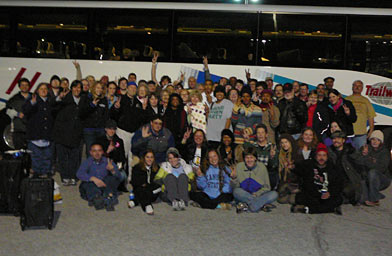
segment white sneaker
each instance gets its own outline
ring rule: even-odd
[[[174,211],[176,211],[180,210],[179,206],[179,202],[177,200],[173,200],[172,203],[172,207]]]
[[[182,200],[181,199],[178,203],[178,206],[180,210],[184,211],[186,207],[185,202]]]
[[[153,215],[154,213],[154,211],[151,205],[147,205],[145,209],[145,212],[149,215]]]
[[[135,206],[135,202],[131,200],[131,201],[128,202],[128,208],[134,208]]]

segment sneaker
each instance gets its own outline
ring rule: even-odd
[[[181,199],[178,203],[178,206],[180,210],[184,211],[186,207],[186,205],[184,201],[182,200]]]
[[[128,203],[128,208],[130,208],[130,209],[135,207],[135,202],[132,200],[131,199]]]
[[[201,205],[198,203],[194,201],[193,200],[190,204],[194,207],[201,208]]]
[[[229,203],[221,203],[219,204],[220,208],[220,209],[225,210],[231,210],[232,209],[232,205]]]
[[[179,201],[175,200],[173,200],[172,203],[172,207],[174,211],[176,211],[180,210],[179,205]]]
[[[244,212],[247,212],[249,207],[248,206],[246,203],[241,202],[237,204],[236,209],[237,214]]]
[[[69,179],[62,179],[62,184],[63,186],[67,186],[71,185],[71,180]]]
[[[69,183],[71,186],[76,186],[77,184],[77,183],[76,179],[71,179]]]
[[[100,210],[104,208],[105,207],[105,203],[104,199],[101,195],[97,194],[93,199],[93,204],[96,210]]]
[[[153,215],[154,213],[153,207],[151,205],[147,205],[145,209],[145,212],[149,215]]]

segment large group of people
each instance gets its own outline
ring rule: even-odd
[[[74,62],[78,78],[69,84],[68,79],[54,75],[48,83],[40,83],[33,93],[29,93],[30,81],[23,77],[19,82],[20,92],[7,101],[7,112],[12,119],[15,149],[26,148],[31,151],[32,164],[31,175],[53,175],[54,169],[59,171],[63,186],[76,186],[80,180],[79,190],[82,198],[97,209],[113,210],[118,201],[119,193],[131,190],[128,207],[133,208],[140,205],[143,211],[150,215],[154,214],[153,203],[159,200],[166,202],[175,210],[185,210],[189,205],[209,209],[230,209],[234,206],[238,213],[263,211],[268,212],[275,208],[274,202],[291,205],[291,212],[342,214],[341,205],[345,203],[377,206],[385,196],[380,192],[390,185],[392,176],[387,167],[391,159],[389,150],[384,146],[384,136],[382,131],[374,129],[375,112],[368,99],[362,96],[363,83],[358,80],[352,83],[353,94],[345,99],[334,87],[334,77],[328,77],[313,90],[309,91],[309,85],[298,83],[274,84],[273,78],[268,77],[263,81],[252,80],[250,72],[245,70],[247,82],[233,77],[212,81],[207,58],[203,59],[205,82],[198,84],[193,76],[184,82],[184,73],[176,82],[164,74],[159,81],[156,77],[158,56],[154,55],[150,81],[139,79],[134,72],[116,81],[110,81],[106,75],[99,80],[90,75],[83,80],[78,62]]]

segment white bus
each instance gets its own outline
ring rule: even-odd
[[[273,77],[275,83],[298,81],[308,84],[312,88],[323,82],[324,77],[331,76],[335,78],[335,87],[344,95],[351,95],[351,85],[354,80],[363,80],[365,87],[363,94],[369,98],[377,113],[376,126],[385,132],[387,143],[392,144],[392,9],[383,8],[320,7],[271,5],[235,3],[187,3],[107,1],[0,1],[0,105],[17,91],[17,81],[22,77],[29,78],[35,86],[40,82],[48,82],[53,74],[73,80],[76,74],[72,62],[75,58],[81,64],[83,76],[92,75],[98,78],[106,74],[112,80],[135,72],[139,79],[151,80],[151,60],[154,50],[160,53],[157,75],[168,75],[173,79],[178,78],[181,71],[198,78],[199,83],[204,81],[202,56],[208,56],[213,79],[234,76],[245,80],[245,69],[249,69],[253,78],[263,80],[267,77]]]

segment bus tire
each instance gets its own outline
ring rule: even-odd
[[[6,114],[6,108],[5,108],[0,111],[0,152],[3,152],[12,149],[11,147],[7,145],[5,138],[7,135],[9,129],[8,129],[11,122],[11,121],[10,117]]]

